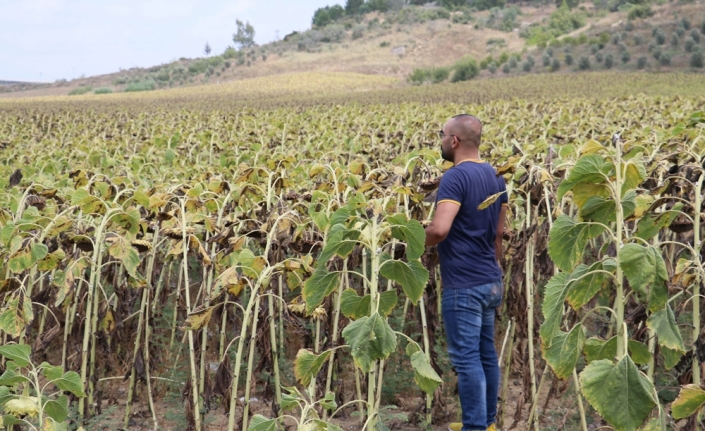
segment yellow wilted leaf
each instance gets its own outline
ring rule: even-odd
[[[326,311],[323,307],[319,306],[313,310],[312,315],[313,318],[318,320],[322,320],[327,316],[327,312]]]
[[[655,200],[654,196],[648,195],[638,195],[635,200],[636,200],[636,207],[633,213],[636,218],[641,218],[650,207]]]
[[[39,410],[37,397],[24,397],[17,399],[13,399],[6,402],[4,406],[4,412],[11,415],[20,417],[26,415],[33,417],[37,417]]]
[[[299,262],[290,260],[288,260],[284,262],[285,268],[290,271],[292,271],[300,268],[301,266],[301,264]]]
[[[497,193],[490,196],[481,203],[477,208],[479,210],[483,210],[487,208],[495,202],[502,194],[506,193],[506,191],[502,191],[502,192]]]
[[[319,174],[324,170],[325,170],[325,166],[322,165],[318,163],[312,165],[309,171],[309,177],[313,177]]]
[[[303,314],[305,311],[305,305],[306,304],[301,301],[301,296],[298,296],[287,305],[288,309],[292,312],[300,314]]]
[[[241,236],[236,238],[234,237],[229,239],[228,241],[232,247],[233,251],[240,251],[243,247],[245,243],[246,238],[245,236]]]
[[[580,156],[587,155],[596,153],[600,150],[605,148],[603,145],[596,141],[592,139],[591,139],[582,146],[580,150]]]
[[[212,316],[213,311],[215,306],[204,308],[199,310],[195,310],[189,314],[185,322],[184,329],[189,330],[196,330],[200,329],[208,324]]]
[[[114,331],[116,326],[115,318],[114,317],[112,311],[108,309],[100,324],[100,329],[104,330],[106,333],[110,333]]]
[[[364,165],[361,162],[357,161],[353,161],[348,165],[349,170],[352,174],[359,175],[362,173]]]

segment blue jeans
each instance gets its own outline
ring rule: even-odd
[[[501,304],[503,287],[501,280],[496,282],[470,288],[442,289],[442,311],[450,360],[458,375],[458,390],[462,411],[463,431],[484,430],[496,420],[500,373],[494,343],[494,330],[495,308]]]

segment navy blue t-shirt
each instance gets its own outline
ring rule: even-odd
[[[500,280],[503,274],[496,260],[495,245],[497,227],[501,206],[508,202],[507,192],[503,194],[485,210],[478,210],[478,206],[489,197],[507,189],[503,177],[497,175],[495,170],[487,163],[473,159],[460,162],[443,174],[438,191],[436,203],[451,202],[461,206],[446,238],[438,246],[442,281],[444,288],[469,288],[486,284]]]

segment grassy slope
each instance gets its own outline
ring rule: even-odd
[[[340,43],[317,43],[313,49],[301,50],[283,41],[262,46],[257,51],[257,56],[248,57],[248,65],[236,66],[233,58],[231,68],[217,67],[217,74],[207,77],[201,74],[180,82],[171,82],[170,86],[189,86],[221,83],[235,80],[296,72],[352,72],[390,76],[402,81],[416,67],[447,66],[464,56],[471,56],[479,60],[489,55],[499,56],[500,52],[519,53],[526,49],[523,60],[532,55],[537,62],[531,73],[549,71],[542,63],[543,50],[526,46],[518,31],[504,32],[487,28],[476,29],[474,24],[454,24],[447,20],[438,20],[415,24],[385,24],[384,15],[372,14],[366,17],[367,29],[362,38],[352,41],[350,29]],[[631,55],[631,63],[621,64],[621,56],[610,43],[602,50],[603,56],[612,51],[615,58],[615,69],[636,69],[637,57],[651,55],[647,51],[648,42],[652,41],[651,28],[656,25],[663,28],[668,38],[663,50],[669,50],[673,58],[670,66],[663,66],[649,56],[649,70],[666,71],[688,67],[689,57],[683,50],[683,40],[678,48],[672,48],[669,43],[677,21],[676,17],[689,16],[694,27],[698,28],[705,14],[705,7],[699,3],[688,4],[668,3],[654,8],[656,15],[647,21],[636,22],[636,28],[625,42]],[[22,97],[64,95],[81,86],[110,87],[117,91],[124,90],[125,85],[115,85],[116,79],[135,79],[148,76],[148,69],[135,68],[117,73],[74,80],[64,84],[54,84],[28,90],[0,93],[0,97]],[[593,13],[586,26],[570,35],[575,37],[582,33],[593,35],[603,32],[622,32],[626,21],[626,12],[603,14]],[[604,63],[599,63],[591,52],[588,44],[569,49],[576,62],[571,68],[564,64],[565,50],[561,48],[554,50],[562,65],[561,73],[577,70],[577,60],[582,56],[591,56],[591,69],[604,69]],[[521,27],[544,22],[555,8],[551,6],[537,7],[522,7],[522,14],[517,20]],[[503,39],[506,44],[502,47],[487,44],[492,39]],[[635,45],[633,39],[634,34],[641,34],[644,41],[641,45]],[[182,60],[171,66],[187,67],[191,60]],[[404,46],[404,55],[394,54],[392,49]],[[481,12],[474,17],[481,21],[490,12]],[[508,74],[515,75],[524,73],[519,66]],[[483,71],[481,77],[491,77],[490,71]],[[497,77],[504,75],[501,70],[496,72]],[[266,52],[266,61],[260,56]]]

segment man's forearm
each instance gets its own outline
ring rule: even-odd
[[[444,240],[447,234],[443,235],[443,234],[435,230],[433,224],[432,224],[425,228],[426,235],[425,246],[433,246],[438,244]]]

